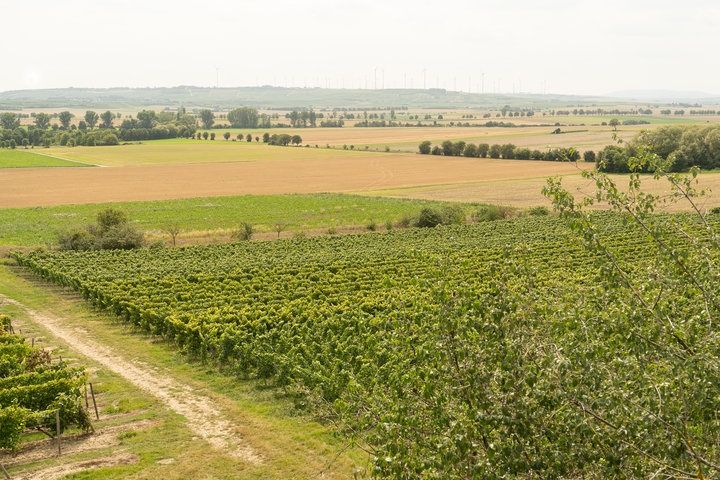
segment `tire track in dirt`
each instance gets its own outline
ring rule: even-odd
[[[196,392],[189,386],[176,381],[143,365],[125,358],[109,347],[98,343],[88,338],[87,334],[65,326],[59,318],[36,311],[4,295],[0,295],[0,301],[20,307],[35,321],[47,329],[51,334],[60,339],[75,351],[97,362],[159,400],[174,412],[186,418],[188,426],[195,435],[207,441],[211,446],[230,455],[251,464],[263,463],[260,455],[237,434],[235,426],[215,407],[212,399]]]

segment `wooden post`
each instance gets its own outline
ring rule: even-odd
[[[85,399],[86,409],[89,409],[88,390],[87,386],[87,382],[84,386],[84,395]]]
[[[94,393],[93,384],[91,383],[89,383],[90,389],[91,394],[95,412],[96,416],[96,420],[99,420],[99,414]]]
[[[35,340],[34,337],[32,337],[31,342],[31,347],[34,347]]]
[[[55,414],[56,424],[56,435],[57,449],[58,457],[61,453],[61,434],[60,415],[60,411],[56,410]]]
[[[1,468],[3,473],[6,480],[11,480],[11,478],[9,474],[3,465],[0,462],[0,468]]]

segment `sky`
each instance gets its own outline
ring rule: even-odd
[[[356,88],[442,88],[472,92],[602,94],[626,90],[681,90],[720,94],[720,3],[716,0],[473,0],[302,0],[207,0],[199,2],[155,0],[41,0],[27,1],[1,0],[3,41],[0,45],[0,91],[35,88],[78,87],[152,87],[186,85],[231,87],[261,85]]]

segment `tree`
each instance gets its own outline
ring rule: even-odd
[[[448,156],[452,156],[453,154],[453,142],[448,140],[442,142],[441,146],[443,153],[443,155]]]
[[[231,136],[230,132],[225,132],[223,135],[223,137],[226,141],[229,140],[230,136]]]
[[[614,118],[609,121],[609,126],[613,127],[614,130],[617,130],[617,128],[620,124],[619,120],[615,118]]]
[[[291,143],[295,145],[299,145],[302,143],[302,139],[300,135],[293,135],[291,139]]]
[[[270,138],[270,134],[267,132],[265,132],[262,137],[263,144],[264,143],[268,143]]]
[[[207,140],[209,136],[209,133],[207,131],[203,131],[205,132],[202,132],[202,138],[205,140]]]
[[[244,139],[244,135],[242,133],[238,133],[236,137],[238,141],[243,141]]]
[[[92,111],[86,111],[85,116],[84,114],[84,119],[88,127],[91,129],[95,128],[96,125],[99,119],[99,115],[96,112]]]
[[[63,111],[59,113],[58,118],[61,124],[62,128],[67,130],[69,128],[71,121],[74,116],[71,112],[67,111]]]
[[[477,157],[477,147],[474,143],[470,143],[466,145],[464,149],[463,154],[465,157]]]
[[[9,112],[5,112],[0,115],[0,124],[3,128],[8,130],[12,130],[20,126],[20,122],[19,118],[16,114]]]
[[[204,109],[199,112],[200,119],[202,124],[205,129],[209,129],[213,127],[215,117],[214,113],[208,109]]]
[[[101,124],[101,128],[110,128],[112,127],[115,116],[112,112],[108,111],[106,111],[100,115]]]
[[[137,119],[139,128],[151,129],[157,125],[158,121],[156,112],[151,110],[143,110],[137,113]]]
[[[277,237],[279,240],[281,232],[285,230],[288,226],[283,222],[278,222],[273,225],[273,230],[277,233]]]
[[[176,247],[176,239],[181,230],[180,231],[180,227],[176,224],[171,224],[164,229],[166,233],[168,233],[171,237],[172,245]]]
[[[425,141],[421,142],[418,148],[420,154],[430,154],[431,150],[431,142],[429,141]]]
[[[490,146],[489,151],[488,153],[490,158],[496,159],[500,158],[501,154],[501,146],[497,144],[492,144],[494,145]]]
[[[246,141],[248,142],[252,142],[253,138],[251,134],[249,132],[246,137]]]
[[[478,151],[478,156],[483,158],[487,158],[488,154],[490,147],[487,143],[482,143],[477,146]]]
[[[503,144],[500,148],[500,152],[503,159],[513,159],[514,157],[514,152],[516,148],[514,144]]]
[[[211,132],[210,135],[210,140],[213,141],[215,140],[216,136],[215,132]]]
[[[587,150],[583,152],[583,157],[586,162],[594,162],[596,159],[596,155],[594,151],[592,150]]]
[[[46,130],[50,123],[50,115],[46,113],[42,112],[35,115],[34,121],[36,128],[42,130]]]
[[[253,108],[244,107],[231,110],[226,116],[232,127],[237,128],[256,128],[258,124],[259,115],[257,110]]]

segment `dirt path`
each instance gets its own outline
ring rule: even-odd
[[[69,475],[103,467],[107,467],[134,463],[138,461],[137,457],[128,453],[119,453],[114,455],[91,460],[78,462],[46,468],[23,474],[17,477],[12,477],[21,480],[57,480],[65,478]]]
[[[156,371],[145,365],[126,359],[109,347],[100,344],[89,338],[87,334],[80,329],[67,327],[59,318],[33,310],[10,298],[0,295],[0,301],[21,307],[35,321],[47,329],[51,334],[65,342],[70,348],[102,365],[109,370],[121,376],[144,391],[160,400],[169,408],[187,419],[188,426],[195,435],[206,440],[210,445],[230,455],[252,464],[262,463],[261,457],[238,435],[234,426],[214,405],[211,398],[195,392],[190,386],[177,382],[162,372]]]

